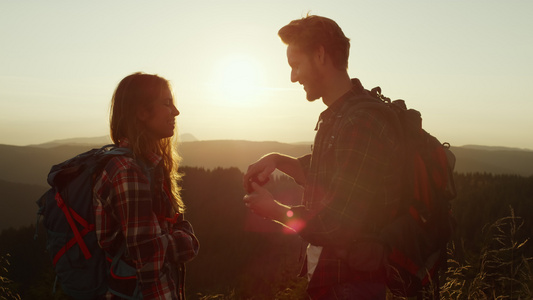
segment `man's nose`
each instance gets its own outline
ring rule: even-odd
[[[291,82],[296,83],[298,80],[296,72],[293,69],[291,72]]]

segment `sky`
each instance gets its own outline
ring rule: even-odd
[[[279,28],[310,13],[334,19],[351,41],[349,75],[360,79],[366,88],[381,87],[384,94],[393,99],[403,98],[409,107],[422,112],[424,129],[453,146],[471,145],[501,146],[533,149],[533,1],[458,0],[302,1],[298,0],[154,1],[18,1],[0,0],[0,144],[29,145],[69,138],[105,136],[109,131],[109,107],[112,94],[120,80],[129,74],[140,71],[159,75],[171,81],[180,115],[177,119],[180,134],[191,134],[200,140],[232,139],[237,140],[295,142],[312,142],[318,116],[326,107],[321,101],[307,102],[301,85],[290,82],[290,70],[286,58],[286,48],[277,35]]]

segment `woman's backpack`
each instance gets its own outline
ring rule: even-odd
[[[38,213],[43,219],[42,223],[47,233],[46,246],[51,258],[56,275],[55,288],[58,281],[64,293],[76,299],[94,299],[109,291],[125,299],[143,299],[136,278],[136,270],[120,259],[125,250],[125,245],[112,257],[99,247],[95,230],[95,213],[93,203],[93,185],[96,178],[102,171],[108,161],[114,156],[132,156],[132,151],[127,148],[120,148],[113,145],[108,145],[101,148],[89,150],[59,164],[53,166],[49,172],[47,180],[51,188],[41,196],[37,203],[39,207]],[[126,291],[110,289],[108,285],[108,278],[123,280]]]

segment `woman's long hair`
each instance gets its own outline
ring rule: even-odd
[[[144,159],[151,153],[156,153],[162,156],[162,163],[165,175],[165,179],[171,191],[171,196],[174,200],[172,204],[176,212],[183,212],[184,205],[180,195],[180,187],[178,183],[182,176],[178,171],[179,164],[181,159],[176,149],[177,145],[177,133],[172,137],[160,139],[154,139],[149,133],[142,122],[138,119],[138,113],[141,108],[150,111],[154,100],[158,99],[166,89],[172,90],[169,82],[165,79],[156,75],[142,73],[138,72],[125,77],[118,85],[113,95],[111,103],[110,124],[110,133],[112,141],[118,145],[126,139],[133,151],[135,157]]]

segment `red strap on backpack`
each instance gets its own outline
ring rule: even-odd
[[[69,240],[62,249],[55,254],[53,261],[54,266],[62,255],[69,249],[77,243],[79,246],[86,259],[92,258],[92,256],[85,243],[83,240],[83,236],[94,229],[94,225],[89,224],[89,223],[66,205],[59,192],[57,192],[55,196],[56,201],[59,208],[61,208],[73,232],[74,236],[71,240]],[[74,218],[81,225],[83,226],[83,230],[80,232],[77,227],[75,223]]]

